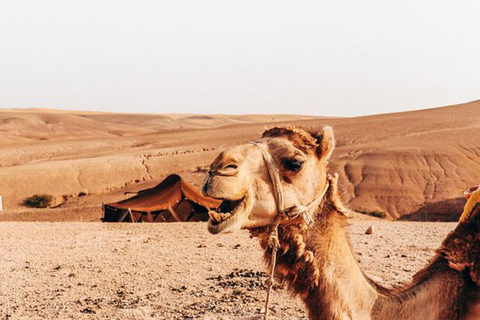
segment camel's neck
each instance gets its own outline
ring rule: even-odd
[[[281,247],[277,255],[277,261],[276,274],[281,278],[285,279],[290,289],[301,296],[307,306],[311,319],[368,319],[365,313],[371,309],[377,297],[377,293],[362,273],[351,250],[345,228],[346,222],[332,214],[324,219],[318,219],[310,229],[300,225],[281,225],[279,232],[279,236]],[[266,249],[266,261],[270,261],[270,252],[264,239],[261,243]]]
[[[389,319],[393,318],[402,319],[457,319],[445,317],[445,314],[453,315],[461,312],[455,309],[459,304],[458,298],[463,294],[459,291],[464,285],[464,280],[461,274],[449,268],[446,261],[439,258],[420,274],[414,284],[408,288],[391,293],[373,283],[364,276],[351,249],[344,222],[336,212],[329,215],[324,215],[310,228],[300,225],[281,225],[279,231],[280,248],[277,254],[276,276],[284,279],[292,291],[299,294],[306,304],[311,319],[319,320],[330,319]],[[268,264],[271,257],[266,238],[261,238],[261,244],[266,249],[265,257]],[[440,276],[431,276],[433,273]]]
[[[346,222],[334,216],[327,219],[330,221],[318,222],[306,235],[305,239],[306,247],[313,252],[315,264],[318,271],[318,285],[305,296],[305,302],[308,308],[311,319],[367,319],[368,313],[377,298],[377,293],[365,277],[358,265],[350,246],[349,240],[346,233]]]
[[[398,290],[392,294],[380,295],[374,306],[375,313],[373,319],[384,319],[393,314],[401,315],[396,319],[428,320],[451,319],[464,319],[467,311],[468,304],[477,299],[475,292],[478,292],[478,288],[469,280],[465,274],[454,270],[449,267],[447,261],[441,257],[436,257],[429,266],[415,275],[414,280],[411,284]]]

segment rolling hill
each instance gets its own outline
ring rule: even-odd
[[[0,110],[0,194],[4,198],[5,209],[0,215],[2,220],[42,219],[55,220],[58,215],[67,220],[77,220],[75,214],[86,208],[92,212],[87,219],[94,220],[101,216],[101,203],[119,199],[125,190],[134,190],[157,183],[161,178],[172,172],[180,173],[197,186],[201,184],[205,169],[218,153],[231,146],[257,138],[265,127],[289,124],[316,128],[328,124],[333,126],[337,137],[337,148],[331,162],[331,170],[340,173],[342,185],[353,209],[365,212],[381,211],[394,218],[425,220],[455,220],[463,207],[462,191],[468,186],[477,183],[480,177],[480,100],[460,105],[408,112],[349,118],[327,118],[287,115],[161,115],[70,112],[46,110]],[[52,194],[57,198],[58,208],[32,211],[23,206],[23,200],[30,195],[42,193]],[[78,193],[88,194],[80,199]]]

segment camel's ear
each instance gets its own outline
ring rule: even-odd
[[[321,130],[312,135],[316,138],[319,145],[317,148],[316,153],[319,158],[327,160],[329,159],[334,149],[335,145],[335,140],[333,131],[332,127],[328,126],[324,126]]]
[[[450,267],[458,271],[466,270],[469,274],[473,282],[480,286],[480,220],[477,216],[475,219],[460,223],[454,231],[448,235],[438,252],[441,255],[447,260]]]

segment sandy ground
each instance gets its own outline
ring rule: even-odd
[[[137,224],[66,223],[1,222],[0,230],[0,319],[229,319],[260,319],[259,311],[263,304],[265,292],[263,286],[266,277],[257,240],[249,238],[246,232],[215,236],[208,234],[205,223]],[[428,261],[446,234],[455,227],[455,223],[398,222],[374,221],[377,232],[368,236],[364,232],[373,221],[355,221],[350,228],[352,242],[360,264],[367,274],[373,276],[385,285],[406,281]],[[282,289],[276,289],[272,299],[272,319],[306,319],[302,303]]]

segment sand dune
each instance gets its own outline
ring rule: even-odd
[[[334,169],[339,172],[347,183],[348,193],[355,198],[350,202],[353,207],[384,211],[396,218],[406,214],[415,219],[428,219],[455,220],[463,205],[462,192],[467,186],[477,183],[480,178],[480,140],[478,135],[480,128],[480,101],[469,104],[421,111],[354,119],[352,127],[347,121],[335,124],[338,133],[340,147],[337,151],[333,165]]]
[[[28,109],[24,110],[12,109],[0,109],[0,143],[5,144],[18,142],[39,141],[47,140],[52,141],[93,138],[97,139],[122,136],[129,136],[189,129],[216,128],[234,124],[266,123],[287,120],[311,119],[316,117],[306,116],[284,115],[210,115],[176,114],[161,115],[149,114],[121,114],[67,111],[40,109]]]
[[[338,172],[352,208],[361,211],[382,211],[395,218],[407,216],[413,219],[455,220],[463,206],[462,191],[466,186],[476,183],[480,177],[480,101],[461,105],[411,112],[352,118],[327,118],[281,115],[135,115],[104,113],[65,112],[42,110],[0,110],[0,193],[3,197],[6,210],[0,213],[0,220],[22,219],[22,212],[29,211],[21,204],[25,198],[34,194],[45,193],[56,196],[61,207],[48,210],[48,217],[54,217],[53,211],[60,215],[77,210],[79,205],[98,208],[98,215],[92,212],[89,219],[99,219],[101,203],[122,198],[124,190],[134,190],[157,183],[161,178],[172,172],[180,173],[195,185],[200,185],[206,167],[219,152],[231,146],[257,138],[266,126],[292,124],[317,128],[328,123],[334,127],[338,141],[337,148],[331,163],[333,171]],[[89,194],[79,202],[77,195],[81,192]],[[43,211],[36,211],[40,220]]]

